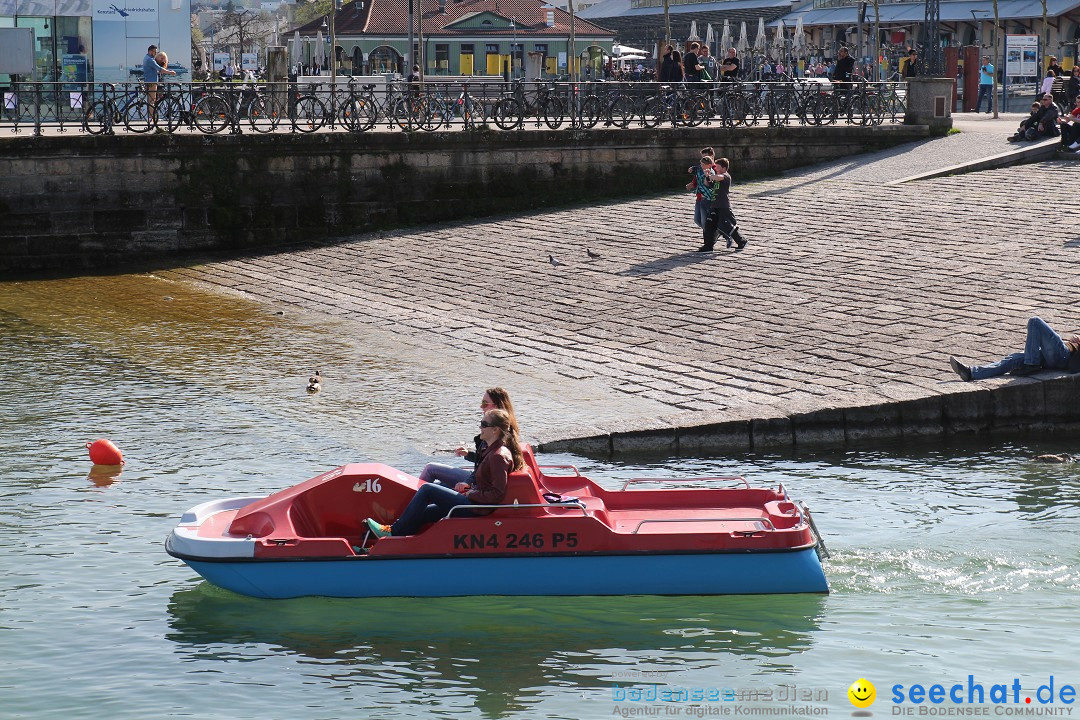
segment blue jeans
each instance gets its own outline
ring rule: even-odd
[[[426,483],[420,487],[400,517],[391,527],[391,534],[395,536],[410,535],[414,534],[425,524],[435,522],[447,516],[454,507],[472,504],[464,494],[435,483]],[[454,516],[473,517],[474,513],[467,511],[458,511]]]
[[[993,102],[992,92],[993,88],[992,84],[979,84],[979,92],[976,105],[975,112],[979,112],[984,97],[987,97],[987,110],[988,114],[992,110]]]
[[[709,206],[710,202],[706,200],[696,200],[695,207],[694,221],[697,226],[703,228],[709,211]]]
[[[452,488],[459,482],[464,482],[472,484],[474,477],[474,469],[466,467],[457,467],[435,463],[428,463],[422,470],[419,477],[422,481],[437,483]]]
[[[971,366],[972,379],[977,380],[1000,376],[1020,368],[1025,365],[1042,367],[1052,369],[1067,369],[1070,353],[1063,339],[1046,323],[1038,317],[1032,317],[1028,322],[1024,352],[1010,354],[998,362],[984,366]]]

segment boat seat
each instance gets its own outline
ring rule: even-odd
[[[531,473],[533,477],[538,483],[542,483],[543,475],[538,466],[533,448],[527,443],[521,442],[520,446],[526,468]]]
[[[510,473],[507,478],[507,490],[502,504],[510,505],[517,504],[540,504],[545,503],[538,486],[529,470],[527,469]]]

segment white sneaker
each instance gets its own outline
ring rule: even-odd
[[[1080,148],[1080,141],[1076,141],[1069,145],[1067,149],[1075,150],[1079,148]]]

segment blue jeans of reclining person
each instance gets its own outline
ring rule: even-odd
[[[433,483],[425,483],[418,490],[400,517],[391,527],[391,535],[396,536],[415,534],[424,524],[435,522],[447,516],[454,507],[472,504],[465,495],[447,487]],[[475,514],[467,511],[457,511],[454,516],[471,517]]]
[[[472,485],[474,479],[474,469],[470,467],[457,467],[435,463],[428,463],[422,470],[418,478],[423,481],[436,483],[452,488],[461,481]]]
[[[977,380],[1000,376],[1018,369],[1025,365],[1042,367],[1052,369],[1063,369],[1067,367],[1070,353],[1063,339],[1046,323],[1040,317],[1029,318],[1024,352],[1009,354],[998,362],[988,365],[971,367],[972,380]]]

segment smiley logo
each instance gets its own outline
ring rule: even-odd
[[[853,706],[860,708],[866,708],[873,704],[876,699],[876,690],[875,686],[864,678],[860,678],[851,685],[848,690],[848,697]]]

